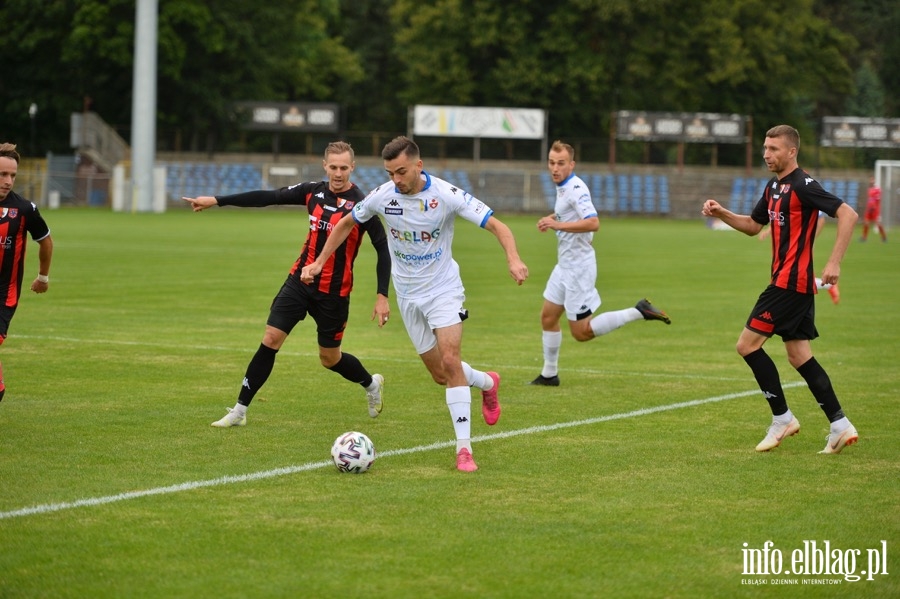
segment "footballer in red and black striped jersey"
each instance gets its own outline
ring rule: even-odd
[[[309,314],[316,323],[320,361],[323,366],[365,387],[370,417],[377,418],[382,408],[383,376],[370,374],[356,357],[340,350],[349,314],[349,299],[353,284],[353,266],[366,232],[376,251],[376,299],[372,317],[381,328],[387,321],[389,314],[388,291],[392,266],[384,227],[378,219],[357,226],[331,257],[319,276],[309,283],[300,281],[300,272],[304,266],[315,261],[337,223],[366,196],[350,179],[354,164],[352,147],[344,142],[333,142],[327,147],[323,164],[328,180],[307,182],[275,190],[260,190],[224,196],[203,196],[186,199],[197,212],[213,206],[264,207],[274,205],[306,205],[309,225],[308,233],[300,254],[271,305],[262,342],[247,368],[235,406],[221,419],[211,424],[216,427],[243,426],[246,422],[246,408],[269,377],[278,351],[295,326]]]
[[[53,245],[49,230],[36,205],[12,191],[18,171],[19,155],[14,144],[0,142],[0,292],[3,296],[0,302],[0,345],[6,338],[10,323],[18,306],[24,278],[25,258],[28,235],[39,245],[39,271],[30,288],[37,293],[47,292],[49,285],[49,274]],[[0,365],[0,401],[5,393],[5,387],[2,370]]]
[[[772,252],[770,284],[759,296],[737,341],[736,350],[750,368],[771,410],[772,420],[765,437],[756,445],[756,451],[765,452],[776,448],[787,438],[799,432],[800,424],[789,408],[777,367],[762,346],[774,335],[781,336],[790,365],[801,375],[830,423],[830,432],[822,454],[835,454],[858,441],[858,432],[844,413],[828,374],[813,355],[810,341],[818,337],[815,321],[815,297],[817,286],[813,265],[813,251],[820,211],[838,220],[835,242],[821,275],[822,284],[836,286],[841,272],[841,263],[849,244],[858,216],[853,208],[821,187],[815,179],[799,168],[797,159],[800,145],[800,136],[796,129],[787,125],[779,125],[767,130],[763,151],[763,158],[769,170],[775,174],[750,215],[738,215],[726,209],[713,198],[705,202],[701,212],[704,216],[717,218],[731,227],[748,235],[758,235],[766,224],[771,224]]]

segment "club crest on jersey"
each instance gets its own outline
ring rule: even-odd
[[[348,201],[343,198],[337,198],[337,208],[344,208],[350,211],[356,203],[353,201]]]
[[[16,218],[18,212],[18,208],[5,208],[5,206],[2,210],[2,215],[0,215],[0,218],[6,218],[7,216],[10,218]]]
[[[433,210],[437,208],[439,204],[438,198],[430,198],[432,199],[422,201],[421,208],[422,211],[426,212],[429,210]]]
[[[784,183],[786,184],[782,184],[779,190],[779,194],[785,194],[789,192],[791,188],[790,184]]]

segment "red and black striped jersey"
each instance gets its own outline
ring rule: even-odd
[[[303,267],[315,261],[337,222],[351,211],[356,204],[364,199],[365,195],[354,183],[348,190],[336,194],[330,190],[327,181],[311,181],[271,191],[262,190],[217,197],[219,206],[259,207],[273,205],[306,205],[309,221],[309,232],[298,257],[289,272],[300,283],[300,274]],[[377,293],[387,296],[390,277],[390,258],[385,230],[379,218],[354,227],[347,239],[326,262],[320,275],[311,284],[322,292],[344,297],[349,295],[353,285],[353,264],[358,253],[364,234],[368,233],[377,254]]]
[[[754,221],[764,226],[771,223],[772,257],[771,284],[777,287],[807,294],[816,294],[816,287],[813,263],[813,248],[820,210],[833,218],[843,201],[822,188],[816,180],[798,167],[782,179],[774,178],[769,181],[759,201],[750,215]]]
[[[50,235],[50,231],[35,204],[11,191],[0,204],[0,292],[2,292],[4,305],[12,308],[16,307],[20,296],[24,274],[26,248],[27,244],[26,233],[35,241],[40,241]]]

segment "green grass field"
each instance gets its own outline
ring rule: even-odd
[[[288,210],[221,209],[132,215],[90,210],[45,212],[56,242],[50,291],[40,297],[26,290],[0,353],[8,391],[0,407],[0,597],[387,597],[613,597],[900,596],[900,402],[900,309],[900,241],[853,243],[843,264],[842,301],[835,307],[824,293],[817,301],[820,338],[812,344],[861,440],[838,456],[822,456],[828,423],[775,338],[767,347],[781,371],[791,407],[804,428],[772,453],[755,453],[771,415],[734,343],[768,275],[768,244],[733,232],[711,231],[700,222],[604,220],[596,240],[604,311],[631,306],[645,295],[671,314],[673,325],[640,321],[585,345],[564,337],[559,389],[527,386],[541,367],[539,313],[544,282],[555,261],[555,238],[536,232],[534,216],[507,216],[532,276],[522,288],[513,283],[494,237],[460,221],[454,251],[468,289],[463,357],[475,367],[501,372],[503,416],[495,428],[484,425],[473,393],[474,452],[480,471],[467,475],[455,471],[453,432],[443,393],[420,364],[397,315],[383,331],[369,321],[374,297],[374,253],[367,241],[358,260],[351,319],[343,347],[387,379],[384,413],[370,420],[363,391],[318,365],[313,322],[301,323],[279,354],[272,376],[249,410],[247,427],[223,430],[208,426],[235,402],[246,364],[259,344],[269,306],[305,238],[306,215]],[[813,543],[841,553],[832,570],[866,570],[868,557],[886,554],[887,571],[852,583],[840,575],[746,575],[745,557],[769,541],[786,571],[794,554]],[[341,475],[329,462],[332,439],[346,430],[360,430],[372,437],[381,456],[366,475]],[[818,241],[817,260],[823,266],[835,234],[831,225]],[[37,245],[31,243],[27,282],[37,273]]]

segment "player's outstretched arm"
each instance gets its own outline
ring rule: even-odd
[[[193,211],[195,212],[199,212],[207,208],[218,205],[217,199],[213,196],[199,196],[194,198],[188,197],[182,197],[182,199],[190,203]]]
[[[739,215],[732,212],[723,207],[715,199],[707,199],[703,206],[701,212],[704,216],[716,218],[733,228],[750,236],[756,236],[762,229],[762,225],[753,220],[749,215]]]

